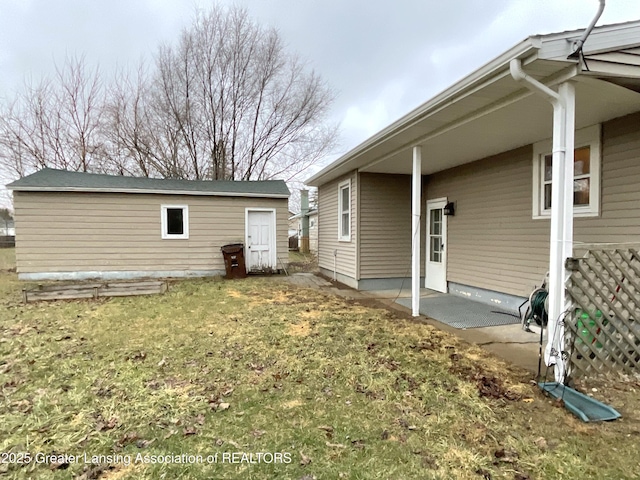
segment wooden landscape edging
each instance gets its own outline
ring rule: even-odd
[[[46,300],[79,299],[88,298],[97,299],[103,297],[111,297],[145,295],[162,294],[166,292],[168,288],[167,280],[146,280],[145,281],[74,284],[41,286],[36,289],[31,290],[23,289],[23,303],[35,301]]]

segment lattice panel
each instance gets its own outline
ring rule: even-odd
[[[566,338],[565,350],[569,353],[569,374],[573,377],[589,376],[614,370],[621,370],[629,373],[640,372],[640,257],[636,249],[590,249],[584,258],[576,258],[569,262],[573,271],[567,283],[567,291],[572,303],[571,311],[565,320]]]

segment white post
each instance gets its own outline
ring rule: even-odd
[[[554,109],[551,224],[550,241],[549,305],[548,341],[545,351],[545,363],[555,365],[555,380],[563,383],[565,375],[565,365],[560,353],[564,350],[564,328],[563,321],[567,313],[568,304],[565,288],[569,273],[565,269],[566,259],[573,255],[573,203],[575,100],[575,88],[571,83],[565,82],[559,86],[560,103]]]
[[[562,353],[564,346],[564,328],[563,321],[566,316],[569,303],[566,297],[566,283],[569,273],[565,268],[566,259],[573,255],[573,171],[575,124],[575,89],[572,83],[568,82],[561,84],[556,92],[525,73],[518,58],[510,61],[510,71],[513,78],[541,96],[547,98],[553,106],[553,147],[551,223],[550,228],[549,297],[548,341],[545,350],[545,364],[555,366],[555,380],[563,383],[565,375],[565,365]]]
[[[413,151],[412,193],[412,289],[412,316],[419,316],[420,296],[420,240],[421,234],[420,227],[421,205],[421,189],[422,171],[421,146],[414,146]]]

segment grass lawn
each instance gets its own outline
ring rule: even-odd
[[[288,256],[289,264],[287,268],[289,273],[302,272],[312,272],[318,270],[317,259],[315,255],[308,253],[303,253],[296,251],[289,251]]]
[[[531,375],[512,369],[477,348],[467,346],[445,333],[369,304],[348,302],[316,291],[298,288],[277,278],[251,278],[239,281],[193,280],[174,283],[166,295],[93,301],[66,301],[22,305],[16,273],[0,272],[0,452],[5,452],[3,460],[31,459],[30,463],[0,463],[0,478],[166,479],[485,479],[636,478],[640,468],[638,382],[598,388],[625,415],[620,421],[603,424],[584,424],[540,394],[529,382]],[[150,463],[163,455],[201,455],[202,463]],[[73,456],[82,463],[70,463],[59,455]]]
[[[15,248],[0,248],[0,272],[10,269],[15,267]]]

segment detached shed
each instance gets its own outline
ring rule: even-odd
[[[288,203],[289,191],[284,181],[199,181],[141,178],[73,172],[53,169],[44,169],[7,185],[14,194],[17,273],[22,280],[164,277],[206,276],[224,274],[224,263],[220,247],[232,243],[245,243],[246,269],[250,272],[271,271],[281,268],[287,254]]]

